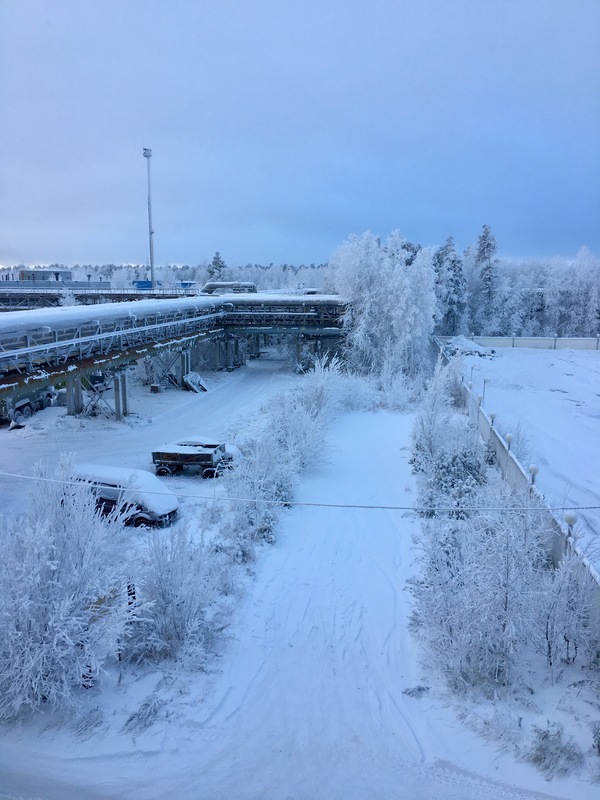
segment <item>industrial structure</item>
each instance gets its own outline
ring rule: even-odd
[[[128,412],[125,366],[151,356],[156,357],[165,375],[175,374],[177,385],[184,386],[184,376],[197,369],[231,369],[260,354],[260,337],[283,335],[295,337],[297,348],[331,348],[341,336],[345,304],[339,296],[316,295],[287,295],[256,293],[235,293],[224,295],[198,295],[173,299],[148,299],[139,301],[14,311],[0,314],[0,399],[14,401],[47,385],[66,384],[68,413],[79,413],[83,408],[82,389],[90,375],[101,372],[110,374],[113,380],[115,413],[118,418]]]

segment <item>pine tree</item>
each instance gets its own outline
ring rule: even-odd
[[[436,310],[436,326],[437,332],[443,335],[455,335],[465,328],[467,301],[467,287],[462,260],[456,253],[453,237],[449,237],[444,245],[435,252],[433,258],[433,265],[435,272]]]
[[[489,225],[484,225],[482,232],[478,239],[477,251],[476,253],[475,262],[480,271],[480,276],[482,287],[482,291],[485,304],[489,311],[492,307],[497,275],[497,269],[498,261],[495,257],[497,249],[496,239]]]
[[[223,280],[225,269],[226,271],[226,265],[220,254],[217,250],[211,262],[207,269],[207,272],[211,280],[218,281]]]

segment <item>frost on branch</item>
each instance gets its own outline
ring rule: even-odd
[[[91,685],[107,660],[116,660],[133,611],[127,600],[128,577],[124,568],[128,561],[122,522],[118,519],[104,519],[96,511],[94,498],[86,487],[72,484],[69,461],[62,458],[56,473],[56,482],[48,482],[45,470],[40,468],[29,514],[17,519],[0,517],[0,716],[5,719],[47,704],[57,707],[75,705],[78,690]]]
[[[181,659],[189,666],[198,669],[204,666],[219,631],[224,625],[220,613],[217,569],[218,565],[202,543],[195,544],[186,530],[172,527],[169,531],[154,530],[149,533],[143,548],[138,596],[145,605],[144,613],[133,630],[128,646],[128,653],[133,660],[141,662],[155,662],[165,659]]]

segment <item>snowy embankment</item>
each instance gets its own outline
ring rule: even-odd
[[[297,504],[280,517],[278,542],[259,551],[255,574],[237,612],[228,647],[209,674],[191,673],[171,667],[142,670],[122,683],[89,691],[89,724],[77,730],[42,717],[5,731],[0,739],[0,797],[69,800],[76,797],[139,800],[179,797],[183,800],[335,799],[504,800],[532,797],[592,800],[598,789],[573,778],[549,783],[531,769],[465,730],[447,703],[442,686],[419,664],[419,653],[406,625],[410,609],[406,579],[414,573],[413,535],[421,523],[410,510],[414,502],[414,479],[409,462],[410,414],[352,413],[339,418],[327,435],[322,462],[308,470],[296,494]],[[152,443],[193,431],[225,433],[226,416],[220,416],[232,393],[243,412],[259,407],[247,376],[260,376],[261,394],[298,379],[286,374],[267,377],[268,362],[225,377],[216,391],[217,401],[168,393],[158,398],[164,410],[150,422],[134,421],[128,426],[92,420],[83,426],[72,419],[59,426],[52,408],[39,415],[38,429],[0,433],[12,450],[2,450],[1,469],[27,472],[38,457],[54,453],[68,431],[68,448],[95,460],[144,468]],[[201,518],[204,506],[199,494],[218,494],[218,485],[181,477],[169,483],[182,498],[183,514]],[[137,710],[155,708],[150,727],[127,725]],[[17,509],[27,501],[23,483],[11,478],[10,486],[21,488],[10,500]],[[213,403],[214,419],[206,408],[199,423],[199,409],[205,400]],[[543,718],[544,693],[535,697]]]

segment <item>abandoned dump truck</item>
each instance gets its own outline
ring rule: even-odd
[[[165,476],[182,472],[185,467],[197,468],[202,478],[213,478],[232,466],[240,456],[240,451],[233,445],[215,442],[203,437],[189,437],[179,442],[165,445],[152,452],[152,458],[157,476]]]

